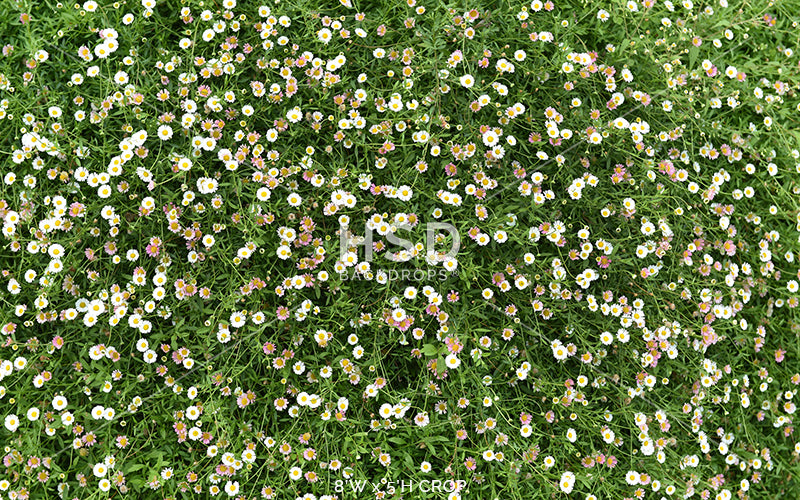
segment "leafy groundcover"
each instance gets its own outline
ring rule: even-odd
[[[798,498],[799,446],[794,426],[800,371],[800,267],[800,1],[613,0],[479,1],[152,0],[61,2],[50,0],[0,1],[0,193],[1,243],[0,340],[0,497],[12,499],[178,498],[299,499],[669,499]]]

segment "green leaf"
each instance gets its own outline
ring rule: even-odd
[[[129,473],[137,471],[143,468],[144,468],[144,464],[134,464],[127,467],[126,468],[127,473]]]
[[[439,353],[436,347],[431,344],[424,344],[422,348],[422,351],[426,356],[433,357],[437,356]]]
[[[695,46],[692,46],[689,51],[689,65],[690,69],[694,67],[696,61],[699,53],[699,47]]]
[[[445,369],[445,362],[444,357],[440,354],[437,359],[437,376],[441,376]]]
[[[403,457],[403,461],[407,468],[410,470],[414,469],[414,463],[412,458],[410,454],[404,452]]]

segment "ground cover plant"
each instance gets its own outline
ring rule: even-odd
[[[0,2],[0,217],[4,221],[0,253],[0,419],[0,498],[226,498],[259,499],[444,498],[719,499],[798,498],[799,446],[793,423],[799,379],[800,235],[800,4],[796,1],[470,1],[159,0],[66,2],[9,0]]]

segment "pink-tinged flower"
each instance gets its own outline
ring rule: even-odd
[[[241,394],[237,399],[237,404],[239,408],[244,408],[253,403],[256,398],[256,394],[251,391]]]
[[[277,310],[277,316],[279,320],[283,321],[289,318],[290,314],[290,312],[288,308],[284,306],[280,306]]]
[[[553,411],[551,410],[545,414],[545,420],[549,423],[553,423],[553,422],[555,419],[555,415]]]
[[[160,252],[160,249],[158,245],[148,244],[146,247],[146,254],[150,257],[154,257],[154,258],[158,256]]]
[[[84,252],[87,260],[92,261],[96,260],[95,259],[95,253],[93,249],[87,247]]]
[[[84,215],[85,209],[84,205],[78,202],[75,202],[70,205],[69,215],[74,218],[75,217],[81,217]]]
[[[465,460],[464,464],[467,469],[471,471],[475,471],[477,464],[476,459],[473,457],[469,457]]]
[[[780,349],[780,348],[775,351],[775,358],[776,362],[780,363],[784,360],[784,356],[786,352],[786,350]]]
[[[120,435],[122,436],[117,436],[116,441],[116,446],[119,448],[125,448],[129,444],[129,440],[127,436],[126,436]]]

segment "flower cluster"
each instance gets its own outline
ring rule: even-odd
[[[634,0],[613,4],[570,0],[467,4],[459,8],[418,0],[359,8],[352,0],[329,3],[149,0],[118,2],[89,0],[83,3],[18,2],[7,6],[0,60],[0,130],[7,146],[0,190],[2,304],[0,308],[0,394],[4,444],[0,491],[10,498],[125,496],[330,499],[347,497],[346,489],[368,480],[377,499],[405,495],[395,486],[436,477],[453,482],[446,498],[494,498],[500,490],[544,498],[560,494],[588,498],[758,498],[788,494],[800,454],[793,422],[800,376],[797,309],[800,304],[800,150],[796,130],[800,65],[791,44],[799,27],[785,7],[719,0],[699,6],[690,1]]]

